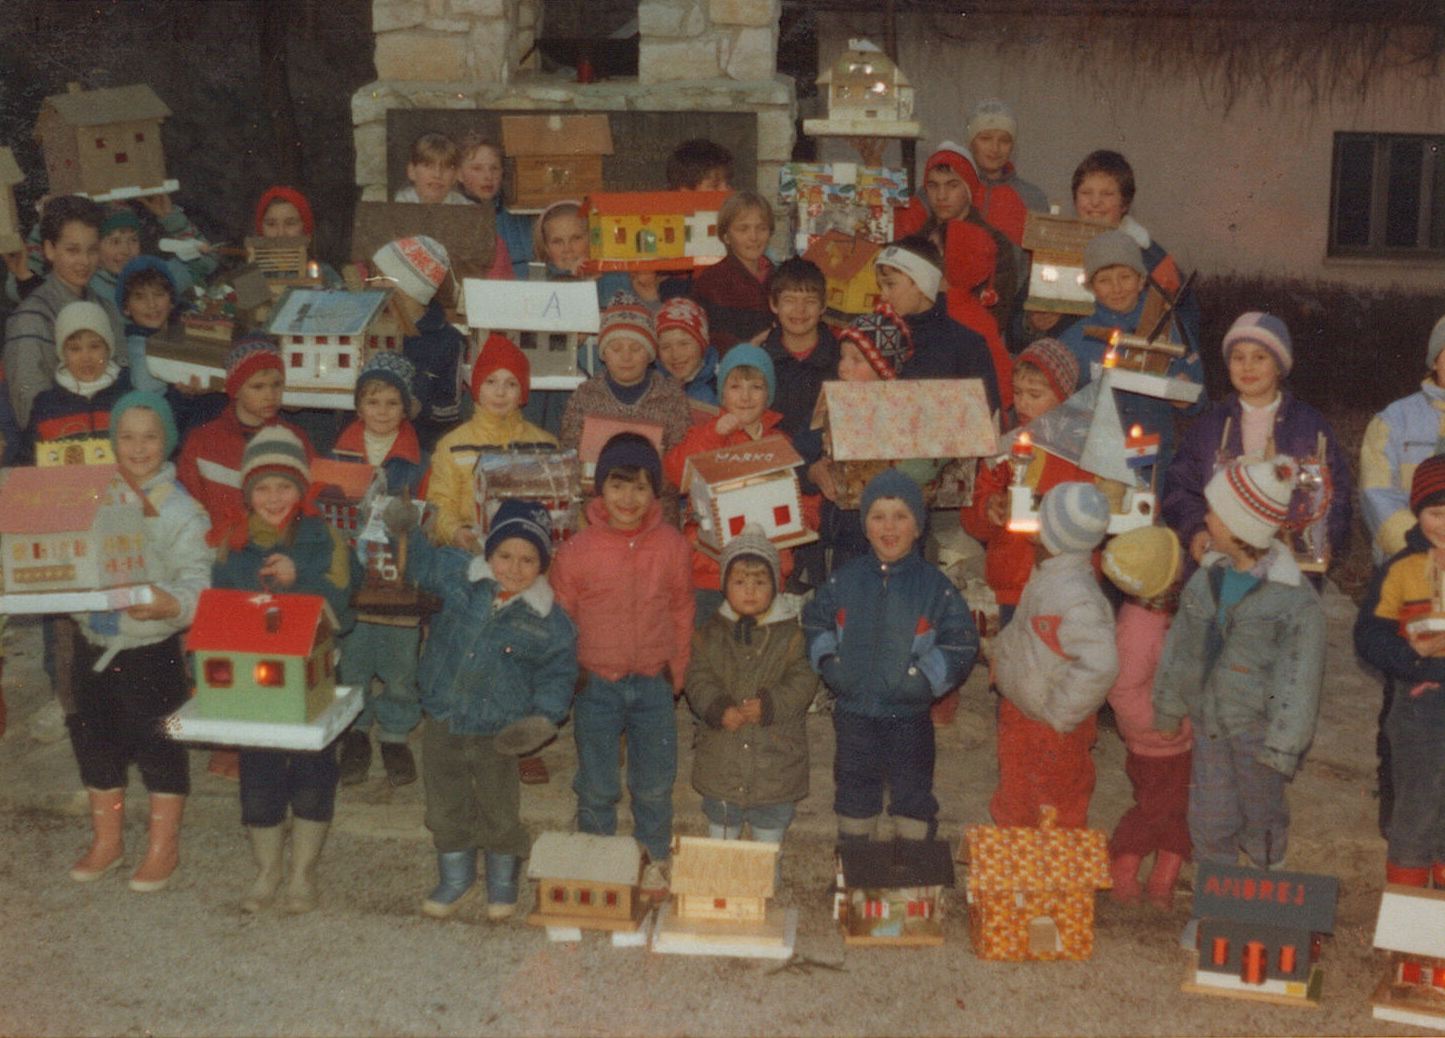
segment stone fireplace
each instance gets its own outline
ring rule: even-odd
[[[769,198],[776,193],[779,167],[789,159],[794,140],[795,102],[791,80],[775,74],[780,0],[639,0],[638,13],[640,37],[638,77],[583,84],[534,70],[535,55],[523,61],[539,31],[543,8],[542,0],[372,0],[377,79],[352,95],[357,180],[364,201],[387,198],[387,111],[398,109],[517,109],[577,111],[747,112],[756,118],[756,184]],[[748,170],[739,170],[740,187],[749,183]]]

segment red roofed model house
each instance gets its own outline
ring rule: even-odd
[[[50,194],[83,194],[100,201],[176,191],[179,183],[166,177],[160,129],[162,120],[172,113],[149,86],[143,84],[87,91],[72,82],[65,93],[45,98],[37,118],[34,134],[43,149]]]
[[[759,524],[772,542],[782,548],[816,540],[818,534],[803,525],[800,485],[796,470],[803,460],[784,437],[777,436],[693,455],[686,460],[681,491],[690,495],[692,511],[698,523],[698,547],[714,556],[749,523]]]
[[[727,250],[718,238],[717,217],[728,192],[686,191],[599,193],[587,196],[581,213],[589,225],[590,249],[589,271],[656,269],[676,270],[711,264],[723,258]]]
[[[143,496],[126,481],[115,465],[86,465],[55,468],[11,468],[0,491],[0,573],[5,593],[0,599],[5,612],[44,612],[118,609],[144,600],[127,592],[147,586],[143,522],[148,506]],[[74,593],[101,593],[81,601]]]
[[[300,724],[314,720],[335,700],[335,644],[337,624],[329,607],[321,595],[283,594],[212,588],[202,592],[186,647],[195,654],[196,687],[195,710],[202,717]]]

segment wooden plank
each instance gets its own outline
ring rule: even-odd
[[[844,945],[855,946],[876,946],[921,947],[944,945],[945,940],[942,934],[913,934],[894,937],[877,937],[870,935],[857,935],[849,934],[844,930]]]
[[[652,906],[643,898],[637,898],[633,906],[633,915],[627,918],[572,914],[574,915],[547,913],[535,910],[526,917],[526,922],[532,926],[549,927],[576,928],[609,931],[632,931],[637,929]]]

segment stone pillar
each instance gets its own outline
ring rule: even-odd
[[[642,85],[720,77],[741,81],[770,79],[775,71],[780,0],[639,0],[640,36],[639,81]]]

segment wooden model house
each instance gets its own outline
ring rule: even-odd
[[[881,295],[873,261],[881,249],[880,245],[866,238],[851,235],[831,229],[815,241],[804,254],[804,258],[817,265],[824,275],[826,284],[826,307],[840,316],[872,313]]]
[[[1057,828],[1055,809],[1045,806],[1039,828],[1021,827],[971,826],[965,832],[969,860],[967,894],[971,940],[979,958],[1011,961],[1089,958],[1093,945],[1095,891],[1111,886],[1106,834],[1097,830]]]
[[[167,179],[161,137],[161,121],[172,113],[149,86],[143,84],[86,91],[73,82],[66,92],[43,100],[34,131],[43,151],[50,195],[84,194],[99,202],[177,191],[178,182]]]
[[[44,440],[36,443],[36,466],[44,468],[72,465],[113,465],[116,460],[111,442],[108,434],[99,433],[88,436],[67,436],[53,440]]]
[[[1285,1004],[1310,1004],[1318,1001],[1323,981],[1318,964],[1321,934],[1333,931],[1338,884],[1336,877],[1200,862],[1194,882],[1193,916],[1198,920],[1196,971],[1182,987],[1187,992],[1214,994]]]
[[[560,544],[579,529],[584,498],[581,485],[581,467],[576,450],[512,450],[504,452],[479,454],[474,469],[477,512],[483,537],[489,532],[491,519],[504,499],[519,499],[538,502],[548,510],[552,528],[551,534],[554,544]]]
[[[8,253],[20,251],[25,248],[14,190],[25,178],[9,148],[0,148],[0,252]]]
[[[798,468],[804,462],[784,436],[772,436],[755,442],[734,445],[688,457],[680,489],[691,497],[691,512],[698,523],[698,547],[714,557],[749,523],[758,523],[773,543],[782,548],[814,541],[818,534],[804,526]]]
[[[1032,255],[1028,293],[1024,306],[1025,310],[1084,315],[1092,314],[1095,304],[1094,296],[1085,282],[1084,251],[1091,238],[1109,228],[1102,224],[1047,214],[1029,212],[1026,218],[1021,246]]]
[[[727,252],[717,234],[718,213],[728,192],[682,191],[651,192],[590,193],[584,201],[582,215],[588,224],[590,237],[588,271],[628,271],[642,269],[681,270],[718,262]]]
[[[941,841],[896,839],[889,841],[845,841],[839,845],[836,858],[837,875],[833,914],[842,928],[846,944],[934,945],[943,943],[941,924],[944,910],[943,889],[954,886],[954,870],[947,845]]]
[[[605,114],[566,114],[555,112],[535,115],[505,115],[500,118],[503,148],[515,165],[515,197],[511,203],[513,209],[541,209],[556,201],[579,198],[603,190],[602,157],[614,153],[608,118]]]
[[[792,953],[797,910],[783,912],[767,905],[774,893],[778,844],[747,840],[728,840],[680,836],[674,838],[670,884],[672,903],[661,913],[653,934],[653,950],[660,953],[711,954],[787,959]]]
[[[266,284],[273,295],[279,297],[287,288],[300,287],[321,288],[322,282],[319,265],[315,260],[309,258],[311,241],[309,237],[271,237],[249,236],[245,238],[246,262],[254,266],[261,272]]]
[[[495,332],[513,341],[529,360],[533,388],[553,389],[574,388],[582,379],[578,366],[578,357],[584,336],[596,336],[600,327],[600,314],[596,287],[591,281],[555,282],[507,281],[468,279],[463,282],[466,314],[473,333],[473,350],[478,352],[490,333]],[[542,379],[567,379],[566,384],[541,383]]]
[[[335,701],[336,620],[324,598],[318,595],[257,593],[251,591],[211,588],[202,592],[185,647],[195,655],[195,709],[201,717],[300,724],[313,721]]]
[[[914,91],[909,81],[890,59],[873,42],[863,39],[851,39],[847,50],[815,79],[826,99],[829,120],[855,120],[906,121],[913,117]]]
[[[1390,953],[1389,970],[1374,991],[1371,1000],[1374,1018],[1445,1032],[1445,890],[1387,884],[1384,890],[1373,941],[1375,947]]]
[[[78,465],[56,469],[29,467],[8,469],[0,494],[0,577],[3,581],[3,609],[8,613],[124,608],[143,600],[132,596],[134,591],[147,586],[143,520],[150,506],[114,465]]]
[[[537,882],[536,908],[527,918],[527,922],[537,926],[636,931],[648,906],[639,897],[641,849],[631,837],[547,831],[537,837],[528,859],[527,876]]]
[[[834,480],[839,489],[838,507],[856,508],[867,480],[897,462],[918,459],[964,459],[970,475],[976,458],[994,455],[997,448],[996,426],[980,379],[938,379],[913,381],[825,382],[822,391],[822,412],[814,423],[823,427],[827,454],[833,465]],[[937,485],[923,486],[925,501],[938,506]],[[947,507],[957,507],[960,503],[946,502]]]
[[[291,288],[278,301],[265,329],[278,343],[286,369],[285,384],[288,402],[299,401],[304,393],[310,406],[328,406],[349,410],[354,406],[353,395],[357,372],[370,355],[369,343],[390,296],[390,291],[373,289],[358,292],[308,288]]]

